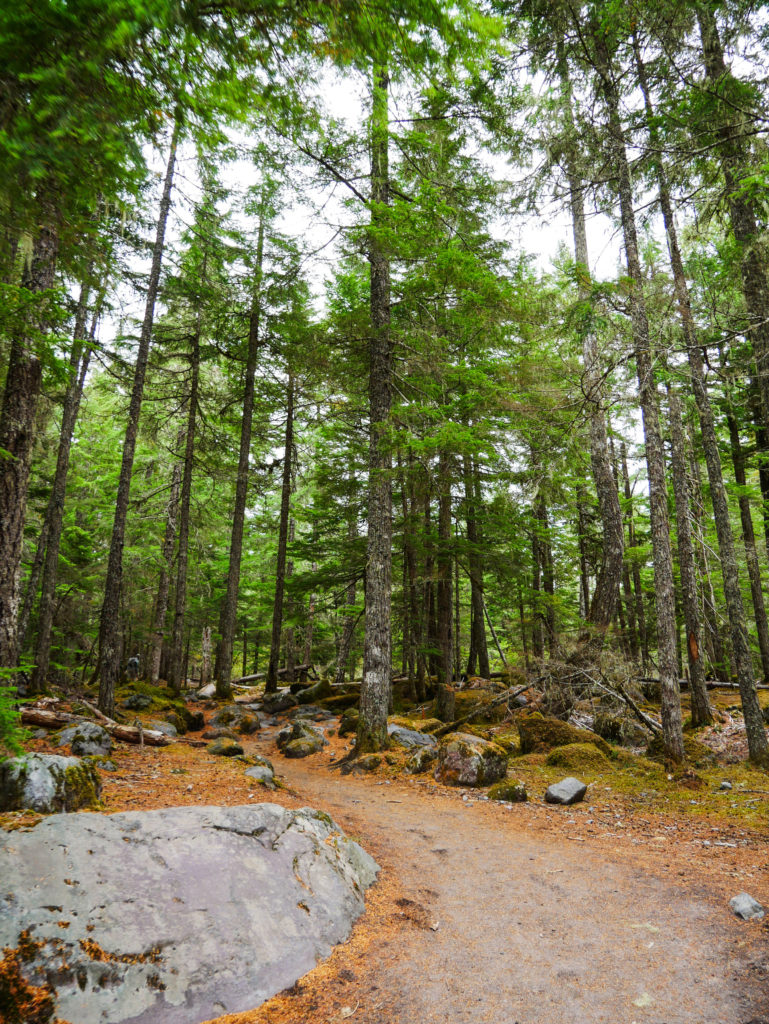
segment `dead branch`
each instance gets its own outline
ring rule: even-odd
[[[439,738],[455,730],[457,726],[467,723],[481,711],[486,710],[513,699],[518,696],[531,687],[531,684],[527,684],[514,690],[512,688],[499,695],[492,700],[487,702],[479,702],[468,714],[447,724],[440,727],[433,735]]]

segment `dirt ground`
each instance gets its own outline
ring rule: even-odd
[[[585,803],[569,808],[547,806],[536,793],[527,804],[503,805],[484,800],[478,792],[440,787],[429,776],[391,778],[386,770],[366,775],[343,775],[335,763],[345,745],[335,737],[323,752],[300,761],[285,760],[275,749],[273,727],[243,742],[247,752],[270,756],[285,786],[271,794],[244,776],[244,766],[183,742],[162,749],[120,746],[114,758],[119,771],[103,775],[106,811],[188,804],[239,804],[267,800],[291,806],[310,805],[324,810],[374,855],[383,869],[349,941],[293,987],[252,1012],[220,1018],[218,1024],[334,1024],[348,1019],[357,1024],[639,1024],[769,1024],[769,929],[765,922],[738,923],[727,906],[728,899],[744,889],[769,906],[769,853],[764,832],[705,815],[691,817],[632,810],[618,797],[594,783]]]

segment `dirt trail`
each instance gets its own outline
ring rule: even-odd
[[[360,1024],[604,1024],[769,1024],[769,981],[766,930],[735,922],[719,894],[705,888],[707,875],[696,880],[699,888],[646,871],[634,858],[608,858],[591,846],[530,832],[517,812],[448,795],[359,777],[343,776],[318,760],[299,762],[276,758],[276,767],[304,801],[327,811],[374,854],[412,902],[401,903],[418,926],[402,930],[395,941],[374,938],[366,954],[365,967],[345,993],[348,1009],[341,1017],[313,1016],[311,1020],[350,1019]]]

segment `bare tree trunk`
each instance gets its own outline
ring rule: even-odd
[[[603,531],[601,562],[595,590],[586,615],[587,627],[580,640],[593,654],[600,651],[617,607],[623,565],[624,537],[621,511],[612,472],[606,425],[604,382],[595,332],[589,325],[582,332],[583,365],[583,391],[589,430],[590,459]],[[566,158],[574,241],[575,259],[578,267],[580,300],[584,303],[589,301],[590,280],[589,259],[583,197],[583,188],[579,172],[572,108],[571,86],[561,40],[559,35],[556,40],[565,121],[568,134]]]
[[[160,677],[160,665],[165,633],[166,618],[170,588],[170,583],[173,566],[182,475],[182,462],[177,460],[173,466],[169,498],[166,508],[166,519],[162,549],[162,566],[154,608],[153,622],[154,626],[148,661],[148,674],[150,683],[156,684]],[[177,439],[177,451],[184,439],[184,431],[182,428]]]
[[[123,449],[103,601],[100,616],[99,646],[100,650],[99,661],[100,684],[98,706],[100,711],[110,717],[114,715],[114,690],[120,674],[121,645],[119,632],[124,543],[134,457],[148,360],[152,336],[164,249],[164,242],[171,202],[171,195],[181,123],[179,114],[176,115],[165,175],[142,325],[136,361]]]
[[[705,684],[705,674],[700,651],[700,631],[698,590],[690,518],[691,505],[686,470],[685,443],[680,400],[672,385],[667,385],[672,450],[671,461],[675,502],[682,606],[686,632],[686,643],[691,693],[692,724],[696,727],[712,723],[712,714]]]
[[[727,422],[730,438],[731,453],[736,482],[741,489],[738,495],[738,501],[754,615],[754,619],[761,658],[762,672],[765,681],[769,682],[769,624],[764,599],[763,588],[750,501],[745,489],[747,485],[745,466],[745,457],[742,449],[737,422],[729,400],[730,409],[727,415]]]
[[[490,672],[488,651],[483,610],[483,559],[479,537],[478,522],[478,505],[476,500],[475,475],[470,456],[464,455],[463,469],[468,547],[468,560],[471,594],[471,655],[468,659],[467,674],[471,675],[475,674],[475,658],[478,662],[478,674],[483,678],[489,678]]]
[[[694,395],[700,422],[703,451],[705,455],[722,567],[725,597],[729,616],[733,655],[735,660],[751,760],[759,762],[769,761],[769,749],[756,691],[732,532],[713,415],[706,386],[702,357],[691,312],[688,290],[673,215],[670,191],[664,166],[660,160],[656,167],[660,198],[674,277],[677,304],[686,342]],[[636,61],[649,121],[653,126],[650,98],[643,65],[636,44]]]
[[[37,298],[30,319],[12,337],[0,418],[0,450],[4,453],[0,463],[0,669],[15,669],[18,662],[18,622],[23,531],[27,502],[31,456],[35,426],[35,418],[42,380],[41,362],[37,354],[35,339],[39,333],[47,333],[48,303]],[[37,297],[53,287],[58,247],[58,221],[53,202],[45,198],[39,202],[39,226],[31,257],[23,269],[21,286]]]
[[[636,617],[638,628],[642,662],[642,671],[646,672],[649,664],[648,633],[646,626],[645,610],[642,583],[638,564],[634,557],[632,561],[632,579]],[[624,440],[621,445],[621,461],[623,481],[623,487],[627,510],[626,515],[628,534],[628,546],[632,548],[636,547],[636,540],[633,507],[633,498],[628,469],[626,446]]]
[[[392,350],[390,328],[390,263],[376,231],[386,220],[385,207],[389,199],[388,141],[388,72],[384,64],[374,66],[371,126],[371,230],[369,242],[371,333],[369,348],[369,466],[368,533],[366,572],[366,614],[363,673],[356,745],[356,752],[363,753],[383,749],[388,745],[387,718],[391,687],[391,545],[392,523],[391,462],[387,431],[391,405]]]
[[[312,667],[312,654],[314,625],[315,603],[316,598],[314,593],[310,593],[308,601],[308,609],[306,626],[305,630],[304,645],[303,664]],[[311,568],[313,573],[317,571],[317,563],[312,563]],[[303,677],[307,678],[306,672]]]
[[[278,543],[276,562],[276,577],[270,652],[266,679],[265,692],[276,692],[277,688],[282,632],[286,569],[286,557],[288,542],[292,480],[292,474],[295,384],[293,375],[289,373],[287,396],[287,411],[284,442],[284,451]]]
[[[231,695],[231,678],[234,636],[237,613],[237,600],[240,577],[245,510],[248,492],[249,464],[252,430],[255,384],[254,380],[260,340],[261,286],[265,224],[266,214],[264,210],[260,213],[258,232],[254,291],[249,320],[249,331],[239,455],[225,597],[220,611],[219,632],[215,669],[217,698],[226,699]]]
[[[198,305],[195,328],[191,341],[190,358],[190,389],[188,398],[183,471],[179,512],[179,529],[177,559],[177,574],[174,598],[174,612],[171,639],[170,670],[168,677],[169,686],[178,695],[182,688],[182,657],[185,628],[189,550],[190,514],[197,414],[199,397],[200,347],[202,329],[202,309]],[[205,279],[207,261],[204,256],[202,274]]]
[[[638,249],[631,179],[619,109],[619,94],[613,75],[605,35],[599,30],[592,34],[598,59],[597,66],[608,115],[608,140],[614,170],[618,177],[617,185],[630,288],[629,302],[642,413],[649,487],[653,555],[654,559],[657,622],[657,643],[662,702],[661,713],[665,754],[671,761],[680,762],[684,759],[682,724],[676,653],[675,592],[667,510],[667,491],[657,396],[651,353],[649,328],[643,291],[643,276]]]
[[[295,681],[295,630],[293,624],[295,612],[294,599],[289,589],[289,596],[286,603],[289,623],[285,630],[284,646],[285,654],[285,680],[290,683]],[[295,535],[295,523],[292,517],[289,522],[288,541],[289,546],[293,546]],[[289,580],[293,577],[294,564],[292,559],[288,559],[286,563],[285,579]]]
[[[438,539],[437,620],[438,660],[438,679],[436,703],[436,715],[442,722],[452,722],[455,716],[455,696],[452,681],[453,649],[452,640],[452,584],[450,458],[446,452],[442,451],[439,458],[438,471],[439,504]]]
[[[209,679],[211,671],[212,639],[212,633],[210,625],[205,625],[202,630],[201,643],[201,688],[206,685]],[[258,669],[254,667],[254,673]]]
[[[42,692],[45,688],[50,662],[51,639],[56,601],[56,583],[71,445],[90,359],[91,347],[85,342],[88,288],[86,283],[81,291],[70,365],[70,378],[63,409],[56,468],[46,516],[47,524],[47,543],[42,576],[35,661],[31,689],[33,693]],[[88,341],[93,342],[101,303],[101,297],[93,314]]]

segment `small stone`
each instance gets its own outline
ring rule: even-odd
[[[196,696],[201,699],[207,699],[215,696],[216,691],[216,687],[214,683],[210,683],[198,690]]]
[[[122,702],[122,707],[127,710],[140,711],[145,710],[152,705],[152,698],[145,694],[132,694]]]
[[[528,795],[525,785],[521,782],[513,780],[503,780],[491,786],[488,792],[488,797],[493,800],[512,803],[528,801]]]
[[[406,771],[412,774],[418,774],[427,771],[437,760],[438,754],[436,748],[424,747],[417,750],[409,759],[406,765]]]
[[[174,724],[164,721],[153,721],[149,723],[148,728],[161,733],[171,738],[176,738],[178,735],[178,731]]]
[[[763,919],[765,912],[763,906],[751,896],[745,892],[743,892],[730,899],[729,905],[734,914],[739,918],[746,921],[752,919],[759,920]]]
[[[731,791],[733,788],[732,783],[727,780],[723,780],[719,786],[719,791]]]
[[[274,773],[271,768],[265,765],[260,764],[249,767],[246,771],[245,775],[269,787],[274,787]]]
[[[587,790],[587,786],[574,777],[568,777],[552,785],[547,790],[545,796],[545,802],[563,805],[570,805],[583,800]]]

